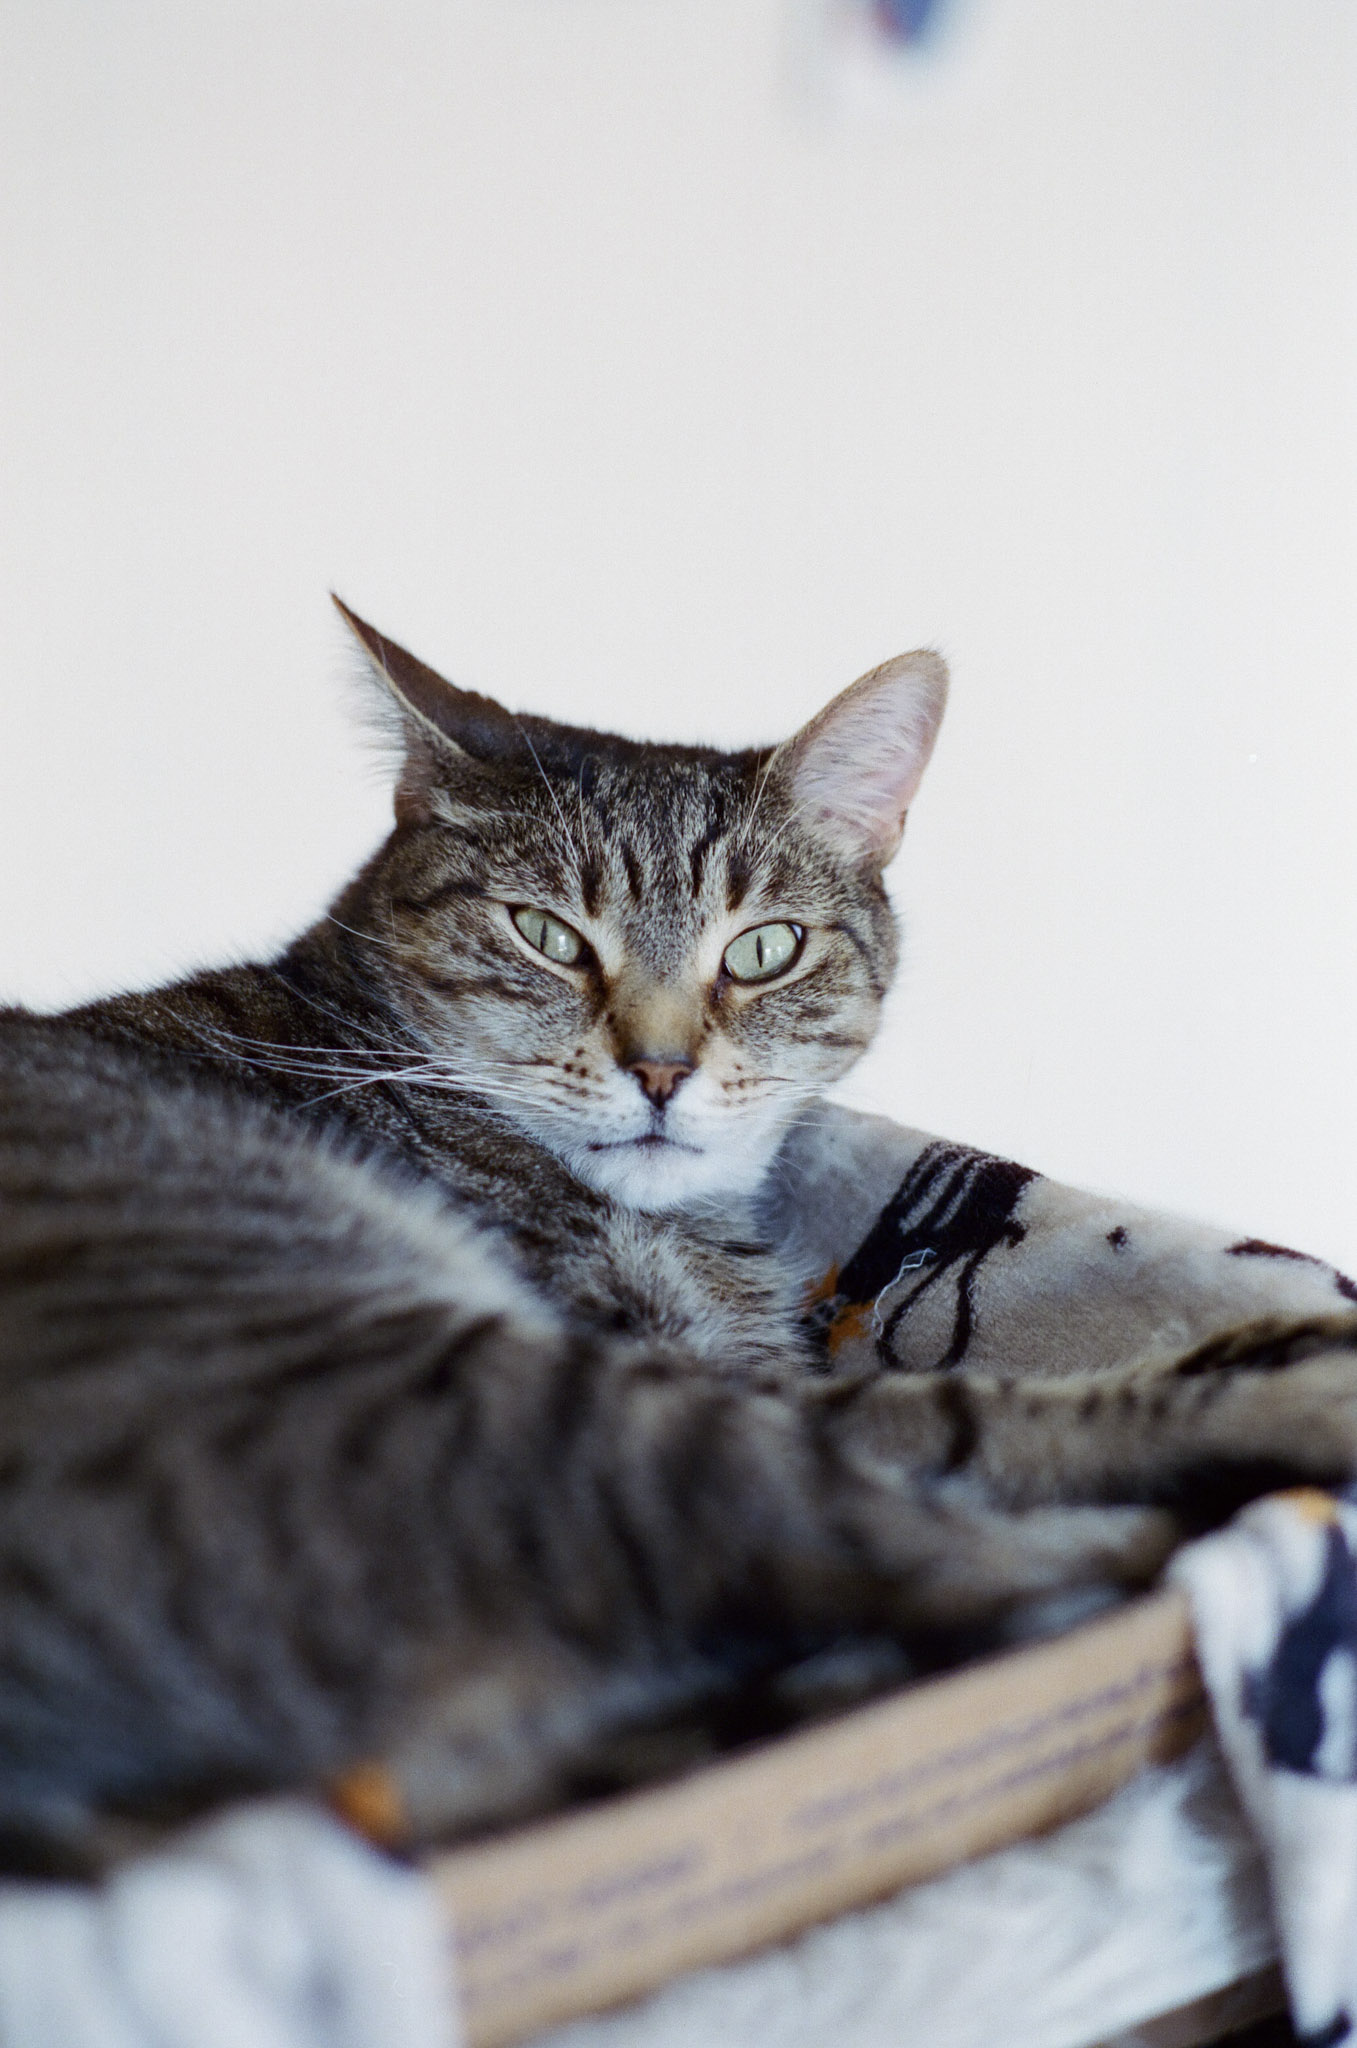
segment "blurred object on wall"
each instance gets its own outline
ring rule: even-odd
[[[794,0],[796,40],[806,97],[833,117],[890,121],[902,119],[912,127],[939,114],[961,113],[989,94],[992,82],[1003,75],[1008,26],[1017,12],[991,0]]]
[[[948,11],[941,0],[873,0],[873,4],[863,6],[859,11],[875,21],[879,33],[891,41],[917,45],[929,39],[938,26],[940,17]]]

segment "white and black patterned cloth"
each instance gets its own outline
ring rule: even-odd
[[[1226,1529],[1181,1552],[1171,1570],[1194,1604],[1198,1651],[1220,1738],[1243,1805],[1264,1848],[1293,2021],[1306,2048],[1328,2048],[1357,2039],[1357,1505],[1306,1489],[1272,1497],[1251,1505]]]

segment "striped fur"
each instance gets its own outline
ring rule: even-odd
[[[415,1837],[456,1831],[547,1803],[580,1782],[603,1739],[721,1691],[766,1659],[846,1631],[953,1631],[1070,1584],[1143,1582],[1159,1564],[1176,1525],[1144,1501],[1164,1491],[1140,1410],[1115,1409],[1122,1451],[1070,1392],[817,1375],[797,1322],[797,1279],[760,1245],[751,1204],[789,1125],[868,1043],[895,965],[896,937],[881,878],[941,714],[941,664],[923,655],[873,673],[784,748],[736,754],[637,743],[512,715],[450,686],[351,618],[394,707],[403,745],[395,832],[323,920],[273,963],[228,969],[52,1018],[0,1017],[0,1835],[12,1854],[86,1854],[119,1816],[144,1822],[244,1789],[322,1785],[380,1758]],[[785,975],[742,986],[721,965],[732,936],[778,919],[804,934]],[[586,942],[580,965],[537,955],[511,917],[524,904],[563,920]],[[1211,1411],[1237,1453],[1259,1435],[1243,1391]],[[665,1100],[651,1095],[647,1062],[682,1074]],[[1206,1413],[1198,1381],[1177,1380],[1183,1413]]]

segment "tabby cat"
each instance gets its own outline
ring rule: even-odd
[[[379,1787],[390,1831],[416,1839],[477,1827],[558,1797],[597,1743],[731,1685],[766,1659],[852,1631],[902,1634],[960,1627],[1062,1586],[1144,1583],[1165,1555],[1194,1465],[1271,1458],[1318,1476],[1351,1467],[1357,1428],[1351,1386],[1299,1373],[1280,1417],[1256,1373],[1200,1384],[1129,1381],[1116,1401],[1089,1401],[1080,1384],[818,1372],[798,1321],[798,1282],[760,1241],[759,1201],[786,1130],[869,1043],[896,960],[896,934],[882,880],[943,714],[945,670],[934,654],[909,654],[864,676],[782,746],[739,752],[644,744],[525,716],[452,686],[341,607],[394,717],[402,747],[393,832],[325,918],[272,963],[224,969],[52,1017],[0,1015],[0,1833],[11,1861],[92,1855],[123,1824],[254,1789]]]

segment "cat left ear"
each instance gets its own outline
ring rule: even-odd
[[[854,682],[778,750],[775,767],[789,785],[792,798],[805,822],[841,854],[856,861],[884,867],[898,848],[906,816],[932,752],[946,702],[948,681],[945,663],[934,651],[916,651],[887,662]]]
[[[453,763],[470,761],[486,764],[509,761],[523,753],[523,735],[513,715],[493,700],[454,685],[357,616],[332,592],[332,601],[359,644],[375,677],[384,685],[402,718],[405,757],[395,799],[398,819],[411,823],[430,814],[429,794]]]

